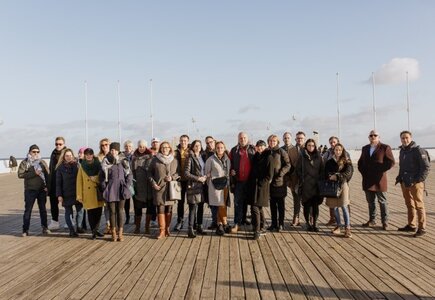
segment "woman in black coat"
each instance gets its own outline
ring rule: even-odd
[[[319,214],[319,205],[323,202],[323,198],[319,196],[318,182],[320,178],[323,178],[324,172],[323,174],[324,167],[323,160],[317,149],[315,141],[312,139],[308,139],[305,144],[305,148],[302,153],[302,157],[298,161],[296,171],[299,178],[299,192],[304,209],[304,215],[307,225],[307,230],[310,231],[318,232],[317,221]]]
[[[275,135],[270,135],[268,141],[272,162],[273,174],[272,181],[270,187],[270,206],[272,223],[268,230],[280,232],[284,228],[285,198],[287,195],[287,183],[284,179],[284,175],[288,173],[290,169],[290,162],[288,152],[279,147],[279,138]],[[279,213],[279,219],[277,218]]]
[[[248,198],[251,206],[252,223],[254,232],[254,239],[259,239],[260,235],[265,232],[264,229],[265,220],[263,211],[263,207],[267,207],[269,203],[270,193],[270,184],[273,178],[274,172],[270,150],[266,148],[266,144],[262,139],[256,142],[256,152],[253,158],[250,180],[250,191],[252,191],[252,195]]]
[[[83,220],[83,205],[77,201],[76,190],[76,184],[78,169],[78,164],[75,158],[72,150],[67,148],[62,151],[59,161],[56,167],[56,196],[58,200],[65,208],[65,220],[70,232],[70,237],[77,237],[78,233],[85,233],[82,229],[78,227],[76,231],[72,222],[73,210],[74,205],[76,208],[76,222],[77,226],[81,225]]]
[[[187,185],[187,200],[189,207],[189,219],[188,236],[191,238],[197,237],[193,229],[196,229],[196,233],[204,235],[205,233],[202,225],[203,221],[204,201],[205,190],[204,185],[207,179],[205,175],[205,163],[201,155],[202,149],[201,141],[196,140],[191,143],[189,158],[185,166],[184,174],[186,179],[188,180]]]

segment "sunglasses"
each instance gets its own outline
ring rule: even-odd
[[[55,143],[55,146],[63,146],[65,144],[61,143]]]
[[[375,134],[370,134],[369,137],[377,137],[379,135]]]
[[[40,153],[40,151],[34,150],[32,151],[30,152],[32,153]]]

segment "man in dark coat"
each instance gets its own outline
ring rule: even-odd
[[[180,171],[181,175],[181,200],[177,201],[177,222],[173,230],[177,232],[183,228],[184,220],[185,203],[187,188],[187,180],[185,176],[184,177],[184,172],[185,166],[189,160],[189,135],[184,134],[179,137],[179,144],[174,152],[174,156],[175,156],[177,160],[179,165],[178,167]]]
[[[399,174],[396,179],[396,184],[400,183],[407,208],[408,222],[406,226],[398,229],[400,231],[415,232],[414,237],[418,237],[424,235],[426,232],[426,213],[423,199],[425,187],[425,181],[428,175],[430,167],[430,163],[428,153],[417,145],[412,139],[412,133],[408,131],[402,131],[400,135],[402,146],[400,147],[399,166]],[[418,217],[418,230],[416,220]]]
[[[362,148],[360,159],[358,161],[358,169],[362,176],[362,186],[365,193],[369,209],[369,220],[361,226],[366,227],[371,227],[376,225],[375,219],[376,217],[376,205],[375,200],[377,198],[380,205],[381,213],[382,226],[385,231],[388,227],[388,205],[386,196],[387,188],[387,171],[393,167],[395,163],[391,148],[390,146],[380,142],[380,137],[376,129],[369,132],[369,139],[370,143]]]
[[[62,137],[56,137],[55,142],[55,148],[52,152],[50,157],[49,168],[50,175],[49,191],[50,204],[51,216],[51,221],[47,228],[50,230],[55,230],[59,229],[59,208],[58,204],[59,204],[58,200],[56,196],[56,166],[59,160],[62,150],[66,148],[65,143],[65,139]]]
[[[301,152],[303,151],[306,136],[304,132],[300,131],[296,133],[295,143],[296,142],[295,146],[290,148],[288,152],[291,167],[289,173],[289,178],[288,185],[291,190],[292,195],[293,199],[293,213],[292,226],[300,226],[299,217],[300,212],[301,208],[301,200],[299,194],[298,196],[297,188],[299,185],[299,181],[298,177],[296,173],[296,167],[301,156]]]
[[[232,148],[230,152],[231,168],[230,172],[232,189],[234,192],[234,225],[231,232],[236,233],[242,224],[250,225],[246,218],[247,214],[248,197],[249,193],[248,188],[248,181],[252,165],[252,159],[255,153],[255,147],[249,143],[248,135],[244,132],[240,132],[238,135],[238,144]]]

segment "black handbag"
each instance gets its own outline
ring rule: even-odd
[[[326,180],[322,179],[318,181],[319,194],[321,197],[334,198],[339,198],[342,192],[342,187],[339,181]]]
[[[226,186],[227,188],[228,178],[225,176],[221,177],[214,178],[211,180],[215,188],[215,189],[219,190],[223,190]]]

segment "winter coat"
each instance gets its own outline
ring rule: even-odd
[[[131,164],[134,180],[134,184],[135,194],[134,199],[141,202],[145,202],[152,203],[153,199],[153,190],[149,179],[150,175],[150,165],[153,158],[152,152],[146,149],[143,156],[138,154],[140,154],[137,149],[133,155]]]
[[[43,189],[47,187],[47,184],[49,180],[49,174],[48,167],[44,160],[40,160],[40,165],[43,171],[45,179],[45,184],[41,176],[37,175],[33,166],[29,166],[27,157],[20,164],[18,171],[18,177],[24,180],[24,190],[31,190],[38,191]]]
[[[407,188],[417,183],[425,181],[428,175],[430,167],[430,163],[428,155],[426,151],[418,146],[413,140],[407,147],[400,146],[399,165],[399,174],[396,179],[396,183],[403,183]]]
[[[289,173],[289,180],[288,185],[294,193],[296,191],[298,184],[299,179],[296,170],[297,165],[299,160],[301,156],[301,152],[304,150],[297,145],[292,147],[288,150],[289,159],[291,167]]]
[[[353,173],[353,166],[351,160],[347,159],[345,163],[340,167],[335,159],[332,157],[325,163],[324,178],[328,180],[329,176],[335,174],[342,188],[342,192],[339,198],[326,198],[325,202],[327,206],[332,207],[341,207],[346,206],[350,204],[349,191],[349,186],[348,182],[351,180]]]
[[[131,199],[131,194],[129,186],[132,186],[132,175],[130,170],[128,160],[122,159],[117,161],[112,165],[108,164],[107,174],[103,171],[100,172],[100,183],[103,190],[103,197],[106,202],[117,202],[121,200]],[[107,164],[107,160],[104,158],[102,165]]]
[[[276,198],[282,198],[286,197],[287,193],[287,183],[284,176],[289,172],[291,166],[289,160],[288,153],[282,148],[277,147],[270,150],[270,153],[272,161],[272,165],[274,173],[270,187],[270,196]]]
[[[184,177],[188,180],[187,187],[187,202],[190,204],[195,204],[199,203],[204,202],[204,195],[206,191],[204,191],[204,184],[197,179],[205,175],[202,172],[200,163],[199,158],[195,156],[193,152],[191,152],[185,167],[184,173]]]
[[[78,170],[76,185],[76,192],[77,200],[81,201],[85,209],[93,209],[104,206],[104,202],[103,199],[97,199],[97,186],[99,183],[99,175],[89,176],[81,166]]]
[[[299,184],[303,191],[300,194],[302,203],[316,204],[320,204],[324,199],[319,196],[318,183],[319,179],[324,177],[324,165],[323,160],[319,153],[317,152],[310,154],[304,149],[302,155],[298,162],[296,169],[299,181]]]
[[[227,177],[228,188],[229,186],[229,174],[231,166],[231,163],[227,155],[225,153],[222,160],[218,158],[215,153],[214,155],[208,158],[205,165],[205,173],[208,178],[207,182],[208,188],[208,198],[210,206],[223,206],[227,205],[227,200],[225,197],[225,189],[219,190],[215,188],[212,182],[212,179],[220,177]]]
[[[236,173],[236,178],[235,182],[237,182],[237,178],[239,173],[240,173],[240,150],[241,146],[240,145],[236,145],[231,149],[230,154],[231,163],[231,167]],[[252,159],[255,154],[255,147],[252,145],[247,145],[246,148],[247,153],[249,161],[252,162]]]
[[[179,166],[178,161],[175,157],[170,164],[165,164],[156,156],[154,156],[151,162],[150,167],[150,175],[151,175],[149,179],[152,186],[155,184],[162,188],[158,191],[153,188],[153,201],[154,205],[160,206],[165,205],[165,206],[172,205],[176,202],[174,200],[170,199],[169,194],[168,182],[165,182],[164,179],[167,175],[171,176],[173,181],[176,181],[180,179],[179,172]]]
[[[358,161],[358,169],[362,176],[362,187],[364,191],[385,192],[387,191],[387,176],[386,172],[394,166],[395,162],[394,157],[392,153],[391,147],[385,144],[379,143],[377,146],[371,157],[370,154],[370,143],[362,148],[360,159]]]
[[[56,171],[56,198],[63,197],[62,206],[69,206],[77,204],[76,184],[77,180],[78,168],[78,164],[75,162],[71,163],[64,163],[59,166]]]
[[[54,149],[51,154],[50,158],[49,167],[49,171],[50,177],[48,186],[49,190],[49,196],[52,197],[56,197],[56,186],[57,188],[56,181],[56,167],[63,149],[59,151],[55,149]]]
[[[252,169],[249,184],[249,191],[253,193],[248,198],[248,204],[260,207],[266,207],[269,205],[270,193],[270,185],[274,176],[273,159],[271,155],[270,150],[266,149],[261,154],[257,152],[254,156],[252,162]]]

